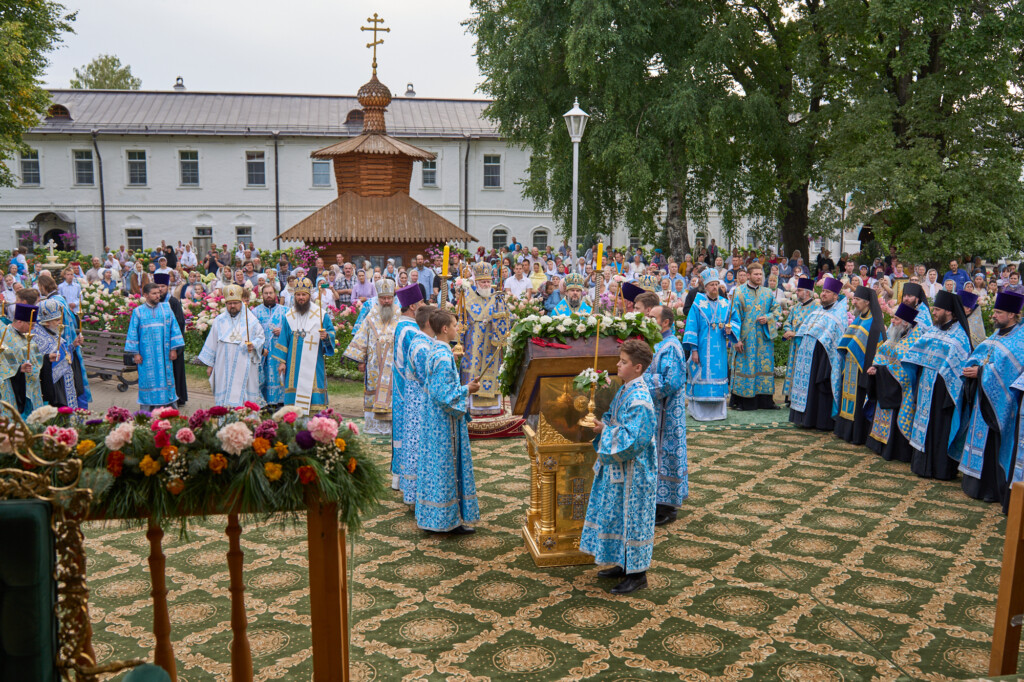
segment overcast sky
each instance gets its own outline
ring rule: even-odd
[[[117,55],[141,79],[143,90],[169,90],[180,75],[189,90],[277,93],[353,94],[370,77],[371,51],[365,47],[371,33],[358,31],[376,11],[391,29],[378,49],[378,78],[397,94],[403,94],[411,81],[420,97],[481,98],[475,89],[482,80],[473,55],[473,38],[460,23],[470,16],[469,0],[245,0],[65,0],[66,8],[79,11],[74,31],[52,55],[45,82],[48,88],[67,88],[74,71],[102,52]]]

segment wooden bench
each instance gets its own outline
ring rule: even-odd
[[[87,377],[91,378],[99,376],[104,381],[116,376],[119,382],[117,389],[120,393],[127,391],[130,385],[138,383],[137,378],[130,381],[124,377],[124,372],[133,371],[137,369],[130,355],[124,353],[126,335],[122,333],[94,330],[82,330],[83,343],[82,350]]]

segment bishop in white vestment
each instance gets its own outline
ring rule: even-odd
[[[212,323],[198,360],[207,366],[207,372],[214,394],[214,403],[227,407],[237,407],[249,402],[264,405],[260,389],[259,373],[261,354],[265,341],[264,330],[258,319],[242,301],[242,288],[232,284],[225,291],[226,311],[219,314]]]

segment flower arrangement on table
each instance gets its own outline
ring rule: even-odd
[[[661,329],[654,320],[638,313],[630,312],[621,317],[613,317],[605,315],[577,314],[554,316],[529,315],[515,324],[506,340],[503,360],[498,377],[501,392],[505,395],[510,394],[531,338],[542,338],[564,343],[568,340],[594,336],[600,318],[600,333],[602,337],[613,337],[623,341],[632,337],[641,337],[653,347],[661,338]]]
[[[360,518],[374,507],[384,491],[384,478],[359,437],[358,428],[329,409],[307,417],[289,405],[269,415],[252,402],[233,410],[218,405],[186,416],[171,408],[133,412],[113,405],[103,416],[69,408],[42,407],[25,419],[29,429],[61,445],[73,447],[83,462],[81,486],[93,488],[93,510],[99,516],[129,520],[151,514],[156,522],[173,517],[213,514],[235,510],[245,513],[269,514],[304,510],[311,499],[338,504],[340,519],[352,530],[359,528]],[[19,465],[13,455],[0,444],[0,467]]]
[[[573,387],[577,392],[584,393],[589,392],[592,386],[596,389],[606,388],[612,386],[612,381],[608,372],[603,370],[599,372],[592,368],[588,367],[579,373],[573,380]]]

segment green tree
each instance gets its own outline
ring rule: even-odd
[[[922,3],[909,0],[859,0],[846,4],[847,18],[830,29],[837,36],[835,58],[848,66],[846,88],[855,105],[833,118],[825,173],[829,199],[816,206],[815,221],[849,229],[867,221],[883,244],[896,246],[904,256],[919,262],[944,263],[954,256],[971,255],[994,258],[1019,253],[1024,247],[1024,183],[1020,180],[1024,163],[1024,99],[1021,92],[1024,85],[1024,3],[1020,0],[947,0]]]
[[[49,93],[39,85],[48,62],[46,56],[62,39],[62,33],[70,30],[76,14],[65,12],[65,8],[60,4],[43,0],[22,1],[0,0],[0,186],[12,186],[14,177],[6,162],[23,146],[23,133],[37,124],[49,105]]]
[[[118,56],[101,54],[80,69],[74,68],[74,76],[69,84],[72,89],[100,89],[123,90],[138,90],[141,85],[141,79],[133,76],[129,65],[122,65]]]

